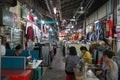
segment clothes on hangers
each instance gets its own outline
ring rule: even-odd
[[[97,36],[94,32],[90,35],[89,40],[92,41],[97,41]]]
[[[105,24],[106,32],[106,36],[108,37],[112,37],[113,35],[113,31],[112,31],[114,24],[113,26],[113,21],[111,20],[107,20]]]
[[[34,41],[34,31],[32,26],[29,26],[27,29],[27,41],[29,39],[33,41]]]

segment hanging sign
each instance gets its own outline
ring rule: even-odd
[[[117,25],[120,25],[120,5],[118,5],[117,8]]]
[[[120,33],[117,33],[117,39],[120,40]]]
[[[120,32],[120,26],[116,26],[116,31],[117,33]]]

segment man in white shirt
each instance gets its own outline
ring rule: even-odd
[[[6,52],[5,43],[6,45],[6,37],[2,36],[1,39],[0,52],[0,56],[4,56]]]

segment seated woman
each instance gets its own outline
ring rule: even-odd
[[[23,50],[21,45],[17,45],[15,48],[16,51],[15,52],[13,55],[14,56],[20,56],[21,52],[22,54],[22,50]]]
[[[83,54],[82,56],[85,61],[89,64],[92,64],[92,56],[85,46],[81,46],[83,47],[80,47],[80,49]]]
[[[79,62],[80,61],[80,57],[78,55],[77,57],[77,52],[75,47],[71,46],[70,49],[69,55],[67,57],[65,61],[66,61],[65,72],[66,70],[66,80],[74,80],[75,76],[74,78],[74,69]]]
[[[103,57],[104,63],[102,66],[103,66],[101,71],[97,71],[96,74],[98,77],[99,75],[100,80],[118,80],[118,66],[115,61],[112,60],[113,55],[114,57],[114,52],[109,50],[105,50],[103,53]]]

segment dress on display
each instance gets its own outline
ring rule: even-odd
[[[27,29],[27,39],[29,39],[33,41],[34,41],[34,31],[32,26],[29,26]]]

